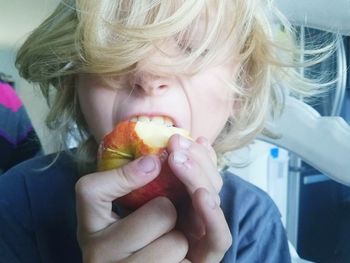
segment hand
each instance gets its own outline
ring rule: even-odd
[[[215,152],[206,139],[202,137],[193,142],[179,135],[173,135],[168,144],[169,159],[168,159],[170,167],[175,174],[185,185],[192,199],[192,203],[179,209],[179,228],[186,236],[189,242],[189,251],[186,257],[193,262],[203,262],[208,263],[220,261],[232,243],[232,239],[231,234],[223,213],[219,205],[220,203],[219,193],[222,186],[222,179],[218,171],[216,164],[216,156]]]
[[[184,235],[174,229],[177,218],[176,210],[170,201],[165,198],[158,198],[154,199],[127,216],[123,218],[112,212],[112,201],[152,181],[159,173],[161,164],[159,158],[155,156],[146,156],[129,163],[119,169],[103,172],[98,172],[84,176],[76,183],[76,193],[78,228],[78,239],[82,252],[84,262],[143,262],[183,262],[188,250],[188,243]]]

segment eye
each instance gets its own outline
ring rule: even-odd
[[[193,47],[189,46],[184,49],[184,50],[186,54],[192,54],[195,50]],[[199,55],[202,57],[204,57],[208,54],[209,50],[210,49],[206,49]]]
[[[199,44],[200,43],[194,45],[189,44],[187,40],[186,42],[178,42],[177,44],[179,48],[184,54],[189,55],[190,55],[197,51]],[[200,55],[200,57],[205,57],[207,55],[210,50],[211,49],[205,49]]]

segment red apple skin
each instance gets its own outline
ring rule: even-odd
[[[167,156],[166,148],[151,148],[142,141],[135,132],[135,122],[125,121],[120,123],[119,123],[113,131],[105,136],[101,143],[98,155],[98,170],[103,171],[118,168],[139,157],[150,154],[154,154],[160,156]],[[142,187],[133,191],[126,195],[115,200],[114,202],[124,208],[132,211],[135,210],[147,202],[159,196],[163,196],[169,198],[176,206],[188,195],[185,187],[181,181],[174,175],[169,166],[167,160],[163,160],[160,174],[153,181]]]

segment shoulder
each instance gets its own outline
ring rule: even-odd
[[[14,203],[23,209],[26,204],[26,200],[31,203],[26,205],[32,206],[33,202],[42,200],[50,196],[50,193],[55,192],[57,188],[65,188],[70,185],[74,185],[78,175],[76,171],[75,165],[68,155],[63,153],[36,157],[25,161],[13,167],[0,176],[0,200],[1,204],[7,203],[6,204]]]
[[[264,230],[267,223],[280,221],[280,214],[275,204],[266,192],[237,176],[229,172],[226,172],[222,174],[224,184],[220,193],[221,201],[221,206],[227,220],[233,229],[235,235],[239,236],[244,231],[244,238],[249,239],[253,239],[260,235]],[[250,227],[254,223],[254,228]]]
[[[54,153],[47,155],[38,156],[27,160],[17,165],[12,168],[6,173],[3,175],[9,174],[13,175],[25,171],[26,173],[35,174],[46,172],[50,172],[58,170],[64,170],[71,169],[75,165],[73,160],[69,154],[65,152],[60,152],[58,153]]]
[[[74,189],[78,176],[76,166],[70,157],[64,153],[37,157],[26,161],[10,169],[4,174],[0,176],[0,223],[3,227],[0,231],[0,250],[4,249],[8,250],[8,255],[18,255],[19,262],[38,262],[38,256],[45,258],[44,262],[53,262],[52,258],[62,258],[69,254],[72,258],[79,259],[78,247],[75,236],[76,219],[75,216],[75,194]],[[62,254],[60,251],[68,250],[67,254]],[[47,247],[47,244],[54,244],[54,246]],[[29,257],[33,261],[27,261]],[[60,262],[67,262],[65,259]]]
[[[27,160],[13,167],[6,172],[0,176],[0,181],[2,186],[6,185],[10,186],[14,184],[18,184],[22,181],[26,181],[26,187],[32,181],[52,181],[61,177],[77,177],[77,172],[76,165],[67,153],[62,152],[48,155],[40,156],[35,157]]]
[[[30,206],[33,210],[38,205],[42,205],[47,202],[53,201],[55,196],[62,197],[73,194],[74,192],[74,186],[78,176],[76,166],[68,154],[64,153],[57,154],[36,157],[23,162],[13,167],[0,176],[0,200],[6,200],[7,203],[15,203],[16,207],[26,205],[24,200],[28,200]]]
[[[223,187],[220,193],[221,199],[221,207],[224,213],[231,232],[232,236],[235,241],[233,246],[227,254],[225,258],[230,260],[223,262],[234,262],[239,261],[239,258],[246,258],[248,262],[290,262],[290,259],[286,234],[285,230],[282,224],[279,211],[274,203],[267,193],[239,177],[229,172],[224,172],[222,175],[224,183]]]
[[[268,194],[259,188],[254,185],[235,175],[227,171],[222,174],[224,184],[220,194],[223,201],[223,206],[227,211],[239,209],[239,212],[240,216],[238,219],[242,220],[245,214],[250,210],[254,209],[254,214],[262,214],[268,216],[272,216],[280,218],[280,214],[276,206],[273,201]]]

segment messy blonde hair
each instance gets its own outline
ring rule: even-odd
[[[75,75],[82,73],[94,73],[103,76],[108,81],[109,77],[132,72],[139,61],[146,59],[152,50],[156,49],[170,57],[175,55],[162,48],[167,41],[175,42],[180,52],[184,54],[181,59],[164,67],[174,74],[183,72],[192,74],[208,66],[231,59],[240,67],[232,79],[227,81],[227,86],[234,90],[235,110],[214,145],[219,154],[248,145],[264,128],[265,119],[268,115],[277,113],[281,108],[286,87],[299,94],[310,95],[316,91],[315,86],[301,77],[298,72],[300,54],[294,42],[295,37],[290,25],[275,8],[270,0],[105,0],[98,1],[79,0],[62,0],[54,12],[32,33],[18,52],[16,64],[22,77],[32,82],[38,83],[50,106],[50,110],[46,121],[49,128],[58,131],[62,136],[63,145],[76,124],[79,136],[79,157],[81,161],[95,162],[97,144],[92,138],[79,107],[75,86]],[[283,37],[277,37],[273,27],[277,24],[284,28]],[[203,32],[199,35],[197,29],[200,24]]]

